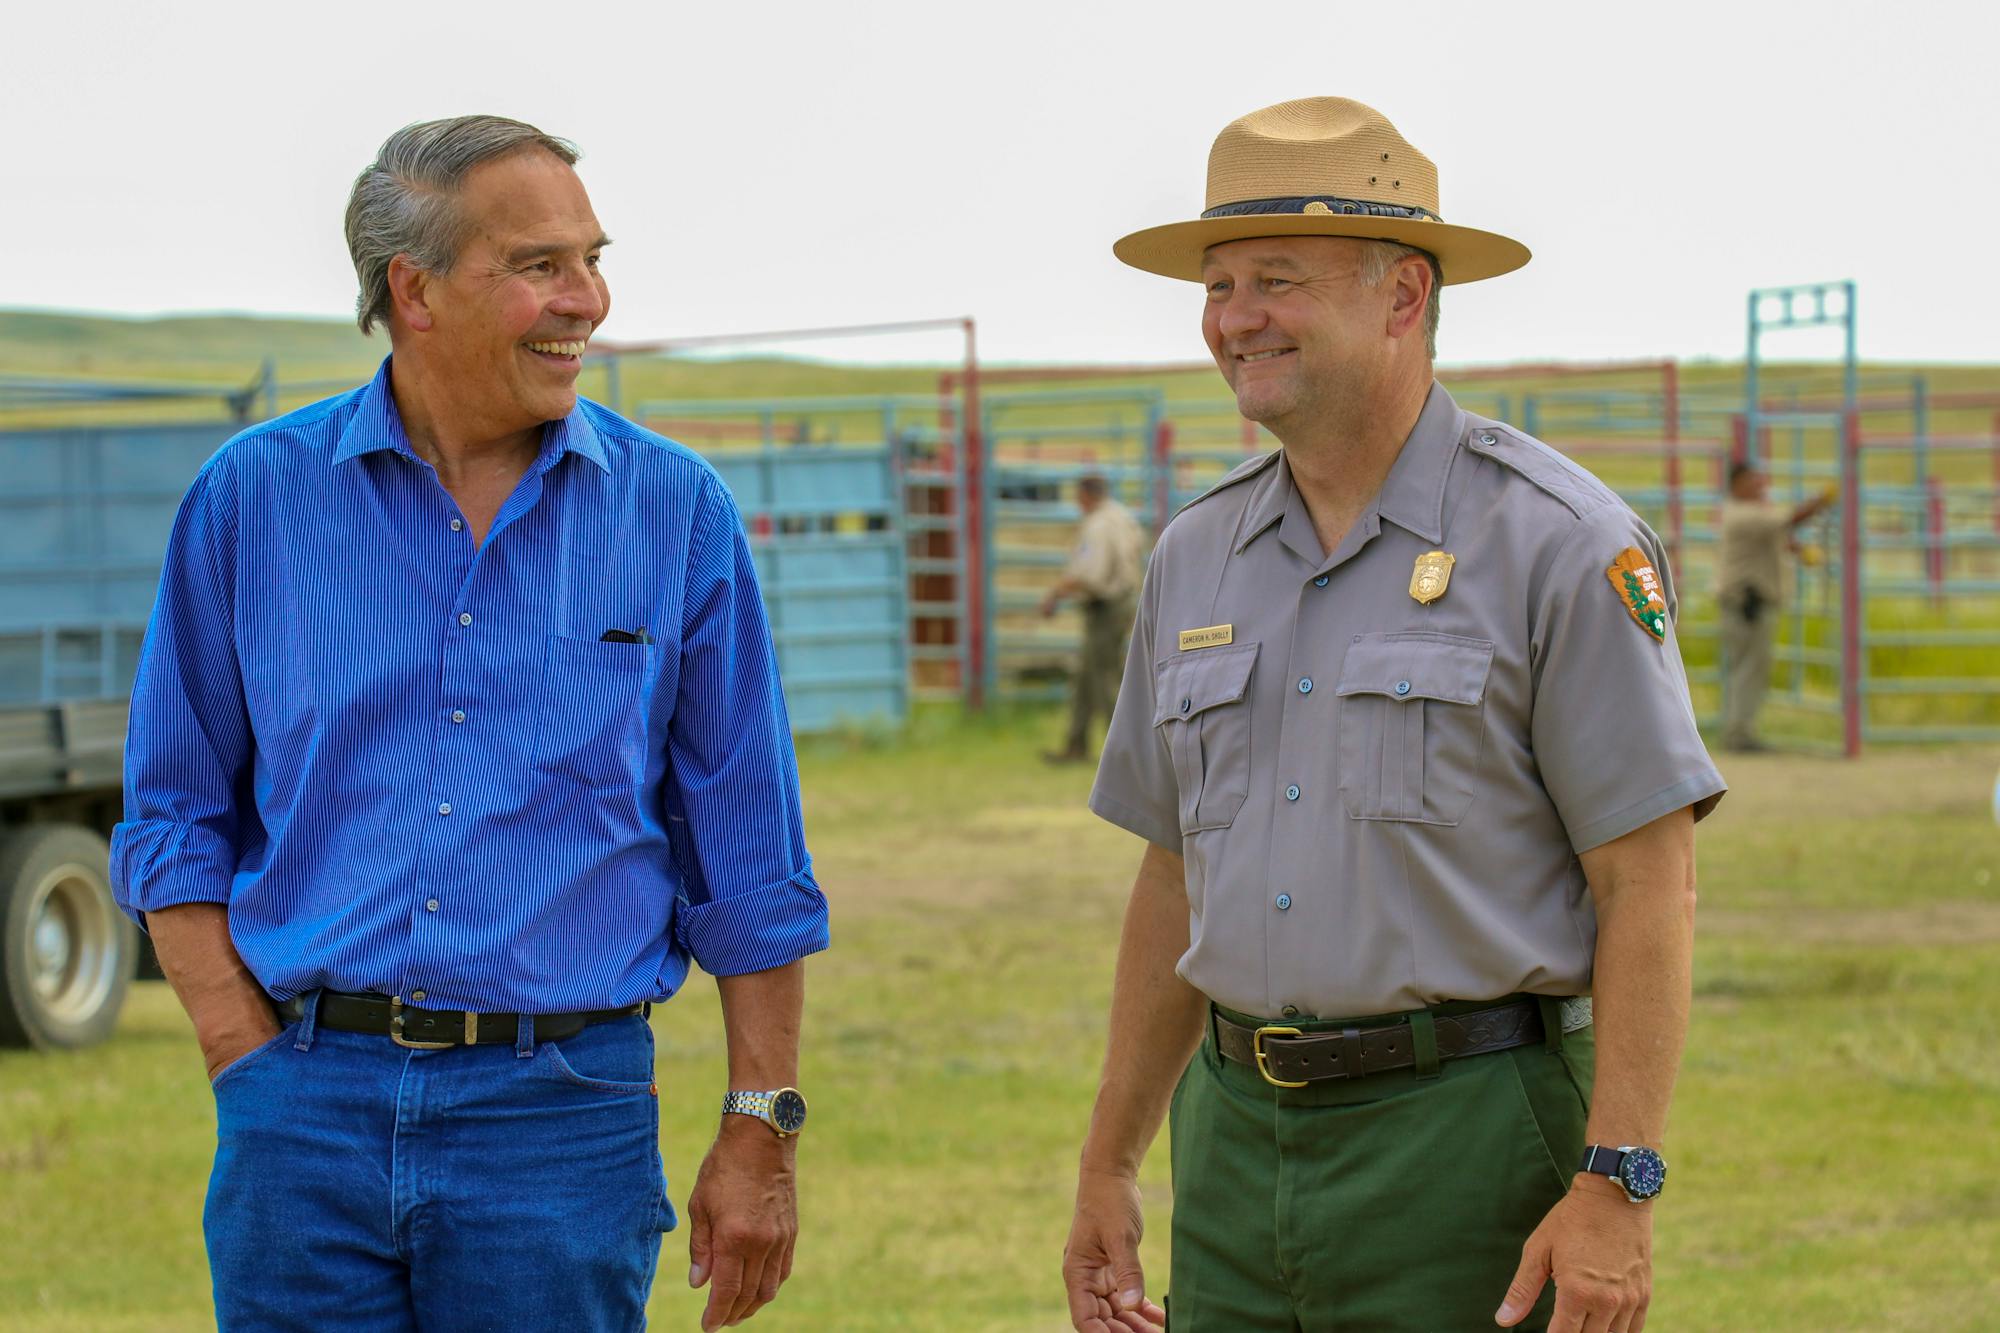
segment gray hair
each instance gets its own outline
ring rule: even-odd
[[[1384,240],[1372,240],[1365,243],[1360,266],[1360,278],[1364,285],[1373,286],[1381,282],[1398,262],[1409,256],[1422,256],[1428,263],[1434,279],[1427,306],[1425,330],[1429,357],[1434,363],[1437,356],[1436,336],[1440,317],[1440,291],[1443,284],[1441,267],[1433,254],[1418,248]]]
[[[392,134],[354,183],[345,216],[345,234],[359,284],[356,308],[358,325],[365,335],[378,320],[386,322],[393,304],[387,278],[392,261],[400,254],[419,269],[438,275],[450,272],[464,236],[456,195],[468,172],[485,162],[531,148],[544,149],[572,166],[581,156],[576,146],[522,122],[491,115],[470,115],[409,125]]]

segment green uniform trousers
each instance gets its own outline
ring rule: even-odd
[[[1443,1062],[1428,1076],[1404,1069],[1295,1089],[1274,1088],[1250,1067],[1222,1060],[1210,1031],[1175,1091],[1170,1118],[1173,1199],[1168,1310],[1170,1333],[1396,1333],[1452,1333],[1491,1328],[1529,1235],[1567,1190],[1583,1148],[1594,1055],[1592,1029],[1559,1035],[1546,1043]],[[1286,1025],[1313,1032],[1394,1020],[1389,1017],[1335,1021],[1286,1020]],[[1520,1328],[1543,1330],[1554,1309],[1553,1282]],[[1457,1003],[1432,1010],[1440,1015],[1484,1006]]]
[[[1071,709],[1065,747],[1070,753],[1084,754],[1089,746],[1093,720],[1110,717],[1120,686],[1130,631],[1136,614],[1136,598],[1130,596],[1113,599],[1087,599],[1083,604],[1083,641],[1071,699]]]

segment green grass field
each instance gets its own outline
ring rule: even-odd
[[[1990,1329],[2000,1298],[2000,837],[1988,811],[2000,747],[1882,751],[1856,763],[1787,756],[1728,759],[1732,794],[1700,831],[1701,906],[1694,1023],[1667,1146],[1674,1179],[1658,1213],[1655,1330]],[[794,1281],[753,1326],[775,1330],[1052,1330],[1065,1327],[1056,1277],[1076,1155],[1094,1087],[1120,910],[1139,844],[1084,811],[1088,772],[1045,769],[1034,753],[1057,733],[1053,714],[970,721],[928,713],[904,737],[811,741],[802,754],[809,834],[834,911],[835,950],[812,962],[804,1083],[815,1117],[801,1150],[803,1234]],[[69,1056],[0,1052],[0,1333],[168,1333],[211,1326],[198,1220],[214,1125],[199,1056],[170,992],[140,984],[114,1041]],[[665,1159],[681,1203],[711,1130],[725,1072],[713,986],[702,979],[657,1013]],[[659,1328],[692,1329],[700,1299],[685,1289],[685,1235],[668,1236],[652,1312]],[[1170,1188],[1160,1151],[1147,1173],[1149,1273],[1163,1283]]]

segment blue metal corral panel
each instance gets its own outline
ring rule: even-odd
[[[137,647],[157,589],[160,562],[180,499],[200,467],[238,427],[212,424],[0,431],[0,704],[122,696],[129,691]],[[868,721],[899,721],[907,714],[907,585],[892,452],[887,448],[835,449],[808,446],[719,454],[713,460],[754,529],[759,571],[796,730],[809,731]]]
[[[238,428],[231,423],[0,431],[0,627],[0,631],[115,621],[143,622],[150,612],[160,561],[180,498],[202,463]]]

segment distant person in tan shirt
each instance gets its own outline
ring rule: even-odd
[[[1082,515],[1077,544],[1060,580],[1046,594],[1041,608],[1044,618],[1052,616],[1063,599],[1081,599],[1084,622],[1083,644],[1073,687],[1069,725],[1064,747],[1043,757],[1053,763],[1085,762],[1090,758],[1089,731],[1099,714],[1108,718],[1117,695],[1127,643],[1144,569],[1144,535],[1132,513],[1110,494],[1105,478],[1091,474],[1078,481],[1077,504]]]
[[[1755,721],[1769,686],[1778,609],[1782,602],[1782,553],[1791,543],[1794,530],[1831,504],[1836,493],[1832,488],[1794,508],[1769,501],[1769,476],[1749,463],[1733,462],[1719,522],[1718,589],[1725,673],[1723,746],[1738,752],[1768,749],[1756,736]]]

